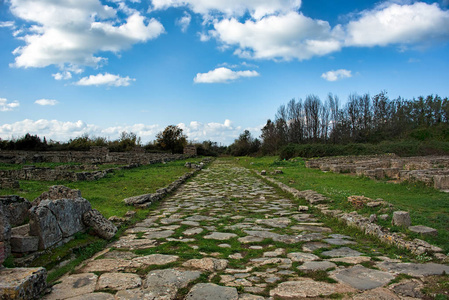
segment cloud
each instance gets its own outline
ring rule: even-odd
[[[4,21],[0,22],[0,28],[15,28],[15,23],[12,21]]]
[[[54,80],[67,80],[72,78],[72,76],[71,72],[67,71],[62,71],[64,72],[59,72],[51,75],[56,79]]]
[[[186,32],[190,24],[191,20],[191,15],[189,13],[185,12],[184,11],[184,16],[177,20],[176,23],[177,25],[181,27],[181,31],[184,32]]]
[[[137,136],[141,137],[144,143],[155,140],[157,134],[166,127],[158,124],[149,125],[141,124],[114,126],[103,128],[94,124],[89,124],[81,120],[74,122],[42,119],[36,120],[25,119],[25,120],[9,124],[0,125],[0,138],[7,139],[23,136],[28,133],[57,141],[66,141],[87,134],[92,137],[105,137],[111,140],[117,139],[123,131],[136,133]],[[221,123],[216,122],[202,123],[197,121],[193,121],[187,124],[179,123],[178,126],[183,129],[189,140],[200,142],[206,140],[227,144],[232,143],[243,131],[242,127],[233,125],[233,122],[228,119]],[[253,133],[256,137],[260,132],[260,128],[253,129],[257,131]]]
[[[341,50],[341,35],[343,34],[340,25],[332,29],[328,22],[320,20],[315,20],[296,12],[291,12],[284,15],[266,17],[257,21],[248,20],[242,23],[235,19],[226,19],[219,21],[214,24],[214,29],[213,36],[225,45],[236,46],[237,48],[234,53],[243,58],[264,59],[280,59],[287,60],[294,59],[303,60],[312,58],[314,56],[320,56]]]
[[[74,83],[77,85],[84,86],[89,86],[93,85],[97,86],[102,85],[113,86],[117,87],[122,86],[129,86],[132,81],[135,81],[135,79],[128,77],[130,76],[124,77],[120,77],[119,75],[115,75],[107,73],[103,73],[105,74],[89,75],[91,76],[81,78],[78,82]]]
[[[349,70],[344,69],[340,69],[338,70],[333,70],[322,74],[321,77],[326,80],[331,82],[343,79],[352,77],[351,71]]]
[[[301,6],[301,0],[272,0],[268,1],[260,0],[152,0],[152,5],[154,10],[166,9],[170,7],[189,7],[194,13],[202,14],[205,18],[214,13],[220,13],[229,17],[233,16],[240,17],[249,12],[252,18],[259,19],[265,16],[280,13],[285,13],[294,10],[298,10]]]
[[[234,71],[230,69],[224,67],[220,67],[206,73],[198,73],[194,79],[194,83],[227,83],[238,79],[242,77],[256,77],[261,75],[256,71],[248,71],[250,70],[242,71]]]
[[[164,32],[164,28],[160,22],[154,19],[148,19],[136,11],[124,19],[119,17],[118,11],[110,6],[104,5],[98,0],[69,1],[51,0],[10,0],[10,10],[17,17],[32,24],[27,27],[24,35],[16,36],[26,44],[17,48],[12,52],[16,57],[13,66],[26,68],[33,67],[45,67],[50,65],[65,66],[97,66],[107,59],[96,54],[100,52],[112,52],[117,53],[136,44],[156,38]]]
[[[47,99],[38,99],[40,100],[36,100],[35,103],[36,104],[43,106],[53,106],[59,103],[57,100]]]
[[[5,98],[0,98],[0,112],[12,111],[15,107],[16,108],[20,106],[20,104],[18,101],[8,102],[9,101]]]
[[[394,3],[390,3],[386,5],[379,6],[372,10],[362,12],[359,19],[349,22],[347,29],[346,46],[386,46],[392,44],[420,44],[442,39],[448,40],[449,36],[449,11],[441,9],[436,3],[430,4],[422,2],[417,2],[410,5],[402,5]]]

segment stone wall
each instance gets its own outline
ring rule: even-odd
[[[367,177],[373,179],[388,179],[401,181],[420,182],[424,183],[437,189],[445,190],[449,189],[449,156],[438,156],[416,157],[400,158],[395,155],[382,155],[378,156],[359,156],[337,157],[314,159],[306,161],[306,167],[311,168],[317,168],[323,171],[329,171],[337,173],[349,173]]]
[[[181,154],[155,153],[146,153],[137,151],[125,152],[109,152],[108,148],[98,147],[92,147],[91,151],[0,151],[0,162],[12,164],[24,164],[28,162],[33,163],[41,162],[64,163],[82,163],[89,164],[102,163],[125,164],[130,164],[134,163],[143,164],[148,164],[185,158],[185,156]]]

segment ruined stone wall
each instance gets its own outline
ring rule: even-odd
[[[157,153],[147,153],[135,151],[129,152],[110,152],[105,148],[100,148],[94,147],[89,151],[0,151],[0,163],[19,164],[23,164],[28,162],[35,163],[41,162],[58,163],[77,163],[92,164],[99,163],[128,164],[135,163],[144,164],[181,159],[187,156],[179,154]]]
[[[323,171],[331,171],[337,173],[350,173],[374,179],[389,179],[403,181],[420,182],[438,189],[444,190],[449,189],[449,156],[435,156],[417,157],[399,158],[394,155],[384,155],[380,156],[359,156],[337,157],[314,159],[306,162],[306,167],[311,168],[317,168]]]

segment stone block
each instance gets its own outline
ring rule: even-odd
[[[0,299],[20,300],[39,299],[40,294],[47,288],[46,282],[47,272],[44,268],[16,268],[12,269],[4,268],[0,270]]]
[[[408,229],[413,232],[423,235],[437,236],[438,235],[438,231],[436,229],[429,227],[421,225],[416,225],[418,226],[410,226]]]
[[[30,226],[29,224],[25,224],[20,226],[14,227],[12,229],[11,235],[22,236],[29,235],[30,230]]]
[[[6,252],[6,256],[10,253],[9,240],[10,242],[11,232],[11,227],[8,219],[4,212],[4,208],[2,204],[0,202],[0,242],[5,242],[3,243],[5,254]]]
[[[30,211],[30,234],[39,237],[39,249],[43,250],[48,248],[52,246],[61,241],[63,236],[56,217],[48,206],[44,205],[39,205],[31,208]],[[49,200],[45,200],[40,203],[45,202],[50,205],[51,201]]]
[[[51,209],[57,220],[62,233],[64,239],[65,238],[71,236],[76,233],[84,230],[85,228],[82,218],[83,214],[91,210],[92,209],[90,203],[86,199],[80,198],[74,199],[61,199],[52,201]]]
[[[7,254],[6,255],[6,250],[5,243],[4,242],[0,242],[0,269],[2,264],[6,258]]]
[[[404,211],[395,211],[393,214],[392,224],[394,225],[401,226],[409,227],[411,224],[411,219],[409,213]]]
[[[33,252],[38,250],[39,238],[36,236],[17,236],[13,235],[10,240],[11,250],[12,252],[16,253],[20,253]]]
[[[51,186],[48,192],[43,193],[37,198],[33,201],[35,205],[37,205],[43,200],[49,200],[70,199],[74,200],[80,198],[81,198],[81,194],[80,190],[76,189],[71,189],[62,185],[54,185],[56,186]]]
[[[111,239],[115,235],[117,231],[117,227],[110,221],[105,218],[98,210],[94,209],[83,214],[83,221],[85,225],[91,227],[95,231],[97,235],[104,239]]]
[[[29,217],[29,213],[28,211],[31,207],[31,203],[27,199],[14,195],[8,196],[0,196],[0,202],[4,208],[4,212],[10,223],[12,227],[13,226],[21,225],[27,221]]]
[[[449,189],[449,175],[436,175],[433,177],[434,183],[434,188],[436,189],[440,189],[444,190]]]

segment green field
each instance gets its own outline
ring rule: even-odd
[[[343,210],[348,212],[356,210],[347,200],[348,195],[362,195],[374,199],[381,198],[393,205],[392,211],[403,210],[410,212],[413,225],[423,225],[435,228],[439,233],[437,237],[422,237],[409,232],[404,228],[392,227],[390,219],[386,221],[379,221],[380,225],[389,227],[394,231],[401,231],[406,233],[412,238],[419,238],[444,249],[445,254],[449,253],[449,194],[417,183],[405,183],[397,184],[384,181],[374,181],[367,178],[360,178],[352,175],[323,172],[319,170],[306,168],[304,159],[299,158],[288,160],[280,160],[276,157],[264,157],[260,158],[240,157],[239,163],[248,168],[259,171],[264,170],[272,177],[286,184],[299,190],[314,190],[332,199],[331,208]],[[378,210],[374,208],[364,208],[357,211],[367,216],[374,213],[379,214]],[[276,169],[281,169],[284,174],[276,175],[269,174]]]

